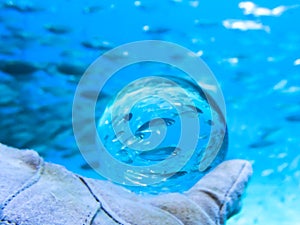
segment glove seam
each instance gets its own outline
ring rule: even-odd
[[[95,213],[91,220],[90,225],[92,225],[92,223],[97,214],[100,208],[101,209],[102,209],[107,216],[111,218],[114,222],[120,225],[126,225],[126,224],[121,222],[117,219],[112,216],[108,211],[106,208],[105,210],[105,208],[100,200],[92,190],[90,186],[88,184],[84,179],[83,177],[77,175],[77,176],[80,180],[87,188],[95,200],[99,203],[99,207],[97,211]]]
[[[19,189],[12,194],[7,197],[0,205],[0,222],[7,222],[7,224],[12,224],[17,225],[18,223],[13,222],[7,219],[6,220],[4,215],[3,217],[3,212],[10,202],[14,200],[18,195],[38,182],[40,178],[44,171],[44,162],[42,158],[39,158],[39,164],[37,167],[37,169],[34,175],[27,180]]]
[[[10,220],[5,220],[1,219],[0,222],[1,225],[5,225],[3,224],[8,225],[19,225],[19,224],[14,222]]]
[[[243,170],[246,168],[246,164],[244,163],[241,169],[240,169],[238,177],[237,177],[228,190],[225,194],[224,197],[224,202],[220,205],[220,209],[219,214],[220,224],[223,224],[224,223],[222,213],[226,208],[228,203],[230,200],[230,196],[233,191],[232,191],[236,185],[240,180],[241,174],[243,174]]]

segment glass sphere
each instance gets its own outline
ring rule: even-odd
[[[145,192],[155,194],[163,192],[182,192],[188,190],[204,175],[224,160],[228,147],[227,132],[224,116],[216,104],[209,104],[209,95],[203,92],[197,83],[180,76],[158,75],[160,76],[151,76],[133,80],[120,90],[117,95],[110,96],[104,106],[97,127],[98,134],[108,153],[122,165],[126,164],[128,169],[122,172],[124,180],[120,183],[133,191],[141,193]],[[117,168],[112,168],[111,173],[119,172]],[[186,141],[181,140],[191,138]]]

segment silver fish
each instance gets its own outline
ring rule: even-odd
[[[136,136],[141,136],[139,137],[143,138],[145,132],[151,132],[153,131],[148,128],[152,128],[151,127],[153,128],[156,127],[156,128],[163,125],[170,126],[174,124],[175,122],[175,120],[168,118],[156,118],[154,119],[149,121],[145,123],[136,130],[135,135]]]

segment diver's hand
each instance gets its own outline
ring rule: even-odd
[[[204,177],[192,188],[184,194],[174,193],[151,197],[139,196],[123,188],[106,181],[84,178],[67,171],[64,167],[50,163],[46,163],[32,150],[22,151],[5,146],[0,144],[0,225],[8,224],[15,225],[19,224],[24,225],[83,225],[104,225],[123,224],[152,225],[168,224],[172,225],[181,224],[192,224],[211,225],[224,224],[225,220],[240,210],[240,200],[252,172],[251,166],[247,161],[239,160],[226,161]]]

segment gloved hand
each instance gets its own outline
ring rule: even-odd
[[[177,193],[164,194],[156,196],[140,196],[110,182],[82,177],[67,170],[61,166],[45,162],[33,150],[18,150],[0,144],[0,224],[23,225],[107,225],[119,224],[156,225],[168,224],[211,225],[225,224],[228,218],[238,212],[241,206],[241,197],[252,173],[251,164],[243,160],[232,160],[224,162],[204,177],[193,187],[183,194]]]

